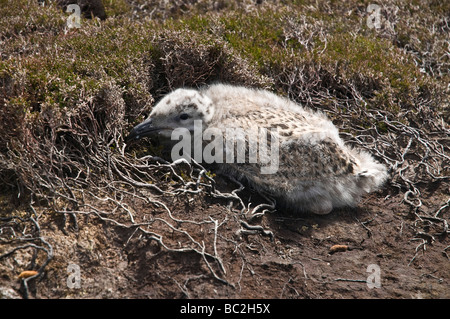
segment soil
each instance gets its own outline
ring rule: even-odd
[[[171,214],[160,206],[135,202],[134,222],[153,221],[150,225],[142,226],[142,231],[103,214],[79,214],[75,218],[65,218],[60,214],[39,211],[41,235],[52,247],[54,256],[42,275],[28,282],[28,298],[291,298],[450,298],[449,282],[450,272],[448,252],[449,241],[437,224],[419,223],[408,205],[391,189],[387,188],[364,199],[357,208],[340,209],[324,216],[312,215],[294,216],[286,212],[268,212],[247,222],[247,226],[263,226],[259,228],[244,227],[236,209],[230,209],[229,200],[213,198],[206,193],[159,198],[167,204]],[[34,261],[31,249],[22,249],[1,261],[0,295],[5,298],[22,298],[24,293],[23,279],[18,279],[19,272],[30,269]],[[254,207],[263,200],[245,190],[240,194],[246,204]],[[445,201],[445,196],[432,196],[428,209],[435,212]],[[79,286],[74,285],[74,275],[69,265],[79,266]],[[229,184],[218,178],[218,189],[227,188]],[[332,252],[333,245],[345,245],[343,249]],[[36,258],[42,262],[42,253]]]

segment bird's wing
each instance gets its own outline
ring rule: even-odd
[[[258,152],[258,162],[251,162],[249,144],[245,144],[245,163],[229,162],[229,169],[242,176],[246,176],[250,179],[259,179],[258,183],[274,183],[281,187],[288,180],[310,181],[327,179],[350,174],[355,170],[356,160],[349,152],[339,139],[337,130],[331,122],[320,114],[304,112],[295,112],[284,110],[266,108],[262,113],[260,109],[248,112],[244,115],[225,117],[221,123],[221,127],[224,132],[233,128],[242,128],[247,134],[242,135],[240,139],[248,139],[248,136],[259,136],[258,143],[267,142],[267,157],[261,164],[261,154]],[[268,130],[276,128],[279,148],[277,163],[278,167],[274,173],[265,175],[261,173],[261,168],[270,165],[270,157],[274,155],[270,152],[274,146],[273,141],[273,136],[267,135],[266,140],[261,133],[261,128]],[[237,154],[239,146],[235,143],[234,154]]]
[[[319,180],[353,174],[356,169],[356,159],[344,148],[329,139],[325,139],[318,143],[312,144],[306,143],[301,139],[293,139],[282,144],[280,151],[280,174],[284,174],[286,177],[310,180]]]

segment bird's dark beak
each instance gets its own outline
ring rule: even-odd
[[[133,141],[135,141],[143,137],[151,135],[156,131],[160,130],[160,128],[153,126],[151,117],[143,122],[134,127],[126,138],[126,140],[125,140],[127,144]]]

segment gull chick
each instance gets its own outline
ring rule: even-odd
[[[221,132],[226,140],[231,129],[242,128],[246,134],[234,136],[236,142],[233,147],[224,150],[224,154],[229,155],[232,149],[236,155],[241,147],[246,154],[243,161],[224,161],[215,163],[215,168],[220,172],[244,182],[255,190],[276,200],[278,206],[285,210],[297,212],[311,212],[317,214],[329,214],[335,207],[356,206],[363,195],[379,189],[386,180],[388,176],[386,167],[378,162],[368,153],[345,145],[333,123],[322,113],[305,108],[294,102],[264,90],[221,84],[216,84],[196,90],[180,88],[168,94],[155,106],[147,119],[132,130],[126,140],[127,144],[146,136],[158,136],[170,141],[174,130],[179,129],[193,133],[192,141],[197,141],[193,148],[198,147],[199,140],[195,140],[196,129],[200,122],[203,133],[210,129]],[[270,132],[266,141],[268,150],[276,141],[278,146],[277,161],[277,170],[269,174],[261,172],[262,163],[251,161],[250,140],[262,141],[256,137],[262,128]],[[225,141],[214,145],[218,147],[229,146]],[[204,148],[209,141],[201,140],[200,147]],[[237,143],[240,139],[247,143]]]

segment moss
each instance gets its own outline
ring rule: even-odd
[[[366,79],[362,85],[370,83],[375,86],[371,90],[381,89],[381,82],[386,90],[392,90],[389,95],[397,95],[400,101],[410,98],[417,84],[424,85],[427,81],[417,68],[413,60],[399,51],[391,41],[379,38],[377,34],[373,32],[357,34],[351,32],[354,28],[354,24],[361,24],[361,20],[355,15],[349,15],[348,19],[342,18],[339,14],[331,15],[318,11],[310,11],[304,10],[297,13],[293,13],[285,8],[281,8],[275,12],[269,10],[251,14],[239,10],[224,14],[196,15],[180,20],[169,20],[164,26],[178,30],[187,29],[200,33],[214,34],[221,37],[237,52],[257,65],[261,73],[270,75],[272,71],[277,69],[296,68],[300,65],[310,63],[322,66],[331,71],[338,66],[342,80],[351,82],[355,79]],[[326,38],[320,36],[318,32],[311,31],[314,45],[310,51],[305,51],[299,41],[286,35],[283,24],[288,18],[294,23],[301,23],[305,16],[312,25],[316,22],[321,26],[326,26],[327,34]],[[392,111],[397,108],[387,101],[383,105]]]
[[[386,133],[388,132],[388,128],[385,122],[378,122],[377,124],[377,128],[380,133]]]
[[[242,56],[251,60],[259,65],[263,65],[272,59],[281,58],[279,51],[279,44],[281,40],[282,32],[281,28],[278,28],[276,22],[281,16],[279,13],[268,12],[264,12],[259,15],[250,15],[241,11],[237,11],[221,15],[213,14],[202,16],[194,15],[184,19],[178,20],[169,19],[164,26],[171,29],[180,30],[188,29],[195,32],[218,36],[229,44],[236,52],[240,52]],[[217,34],[217,30],[220,30],[220,34]]]
[[[127,13],[131,10],[131,7],[128,2],[127,2],[123,0],[111,0],[107,1],[103,1],[105,8],[106,16],[111,17],[123,15]]]
[[[83,90],[88,95],[95,95],[105,80],[113,80],[128,90],[144,93],[145,87],[135,80],[130,68],[143,60],[143,56],[147,51],[149,60],[162,72],[162,66],[158,67],[165,54],[151,39],[154,35],[173,30],[188,39],[190,30],[199,40],[195,43],[210,46],[210,55],[214,51],[221,52],[221,44],[214,39],[220,39],[241,56],[257,66],[259,73],[271,76],[277,70],[297,68],[305,64],[319,65],[331,72],[338,70],[341,81],[354,82],[364,78],[363,83],[377,83],[373,89],[379,90],[382,82],[384,89],[393,90],[387,95],[382,93],[378,96],[397,95],[398,100],[409,99],[417,83],[423,88],[429,84],[415,66],[414,61],[397,50],[391,41],[379,38],[375,32],[357,34],[348,32],[362,22],[353,14],[343,17],[339,11],[333,14],[319,10],[311,10],[302,2],[282,5],[275,10],[262,10],[256,13],[249,13],[239,9],[222,13],[195,14],[195,9],[187,16],[165,20],[161,23],[154,21],[143,23],[136,23],[127,19],[126,15],[131,8],[122,1],[105,2],[109,16],[115,16],[99,26],[95,21],[83,20],[83,28],[66,37],[55,36],[46,38],[46,47],[59,49],[46,49],[45,56],[59,56],[55,59],[39,58],[21,66],[29,73],[29,93],[35,104],[50,100],[65,107],[77,98],[76,91]],[[20,15],[31,18],[35,26],[40,21],[52,30],[55,26],[55,7],[47,11],[34,5],[25,11],[19,6],[15,6],[9,17]],[[286,22],[290,22],[294,28],[302,24],[303,19],[316,28],[310,30],[312,47],[307,51],[297,38],[286,33]],[[26,29],[27,19],[17,19],[16,23],[8,27],[10,36]],[[40,43],[42,35],[34,33],[38,29],[29,28],[29,43]],[[399,43],[411,42],[410,38],[399,35]],[[392,110],[392,101],[385,100],[384,105]],[[320,35],[324,27],[327,33],[326,38]],[[128,94],[127,101],[134,100]],[[64,27],[60,22],[58,28]],[[59,12],[60,18],[65,16]],[[369,92],[366,96],[374,96]]]
[[[6,0],[0,1],[0,15],[3,19],[0,19],[0,37],[7,38],[16,35],[24,36],[36,32],[48,32],[52,35],[65,25],[65,21],[61,19],[62,13],[59,7],[51,4],[45,7],[39,6],[38,1],[28,0],[20,0],[16,1]]]
[[[272,14],[268,13],[256,16],[240,15],[222,17],[221,21],[225,27],[224,37],[237,51],[241,52],[249,58],[257,62],[258,65],[262,66],[266,63],[272,63],[282,58],[282,49],[280,45],[282,38],[282,30],[278,27],[276,22],[280,17],[278,13]]]

